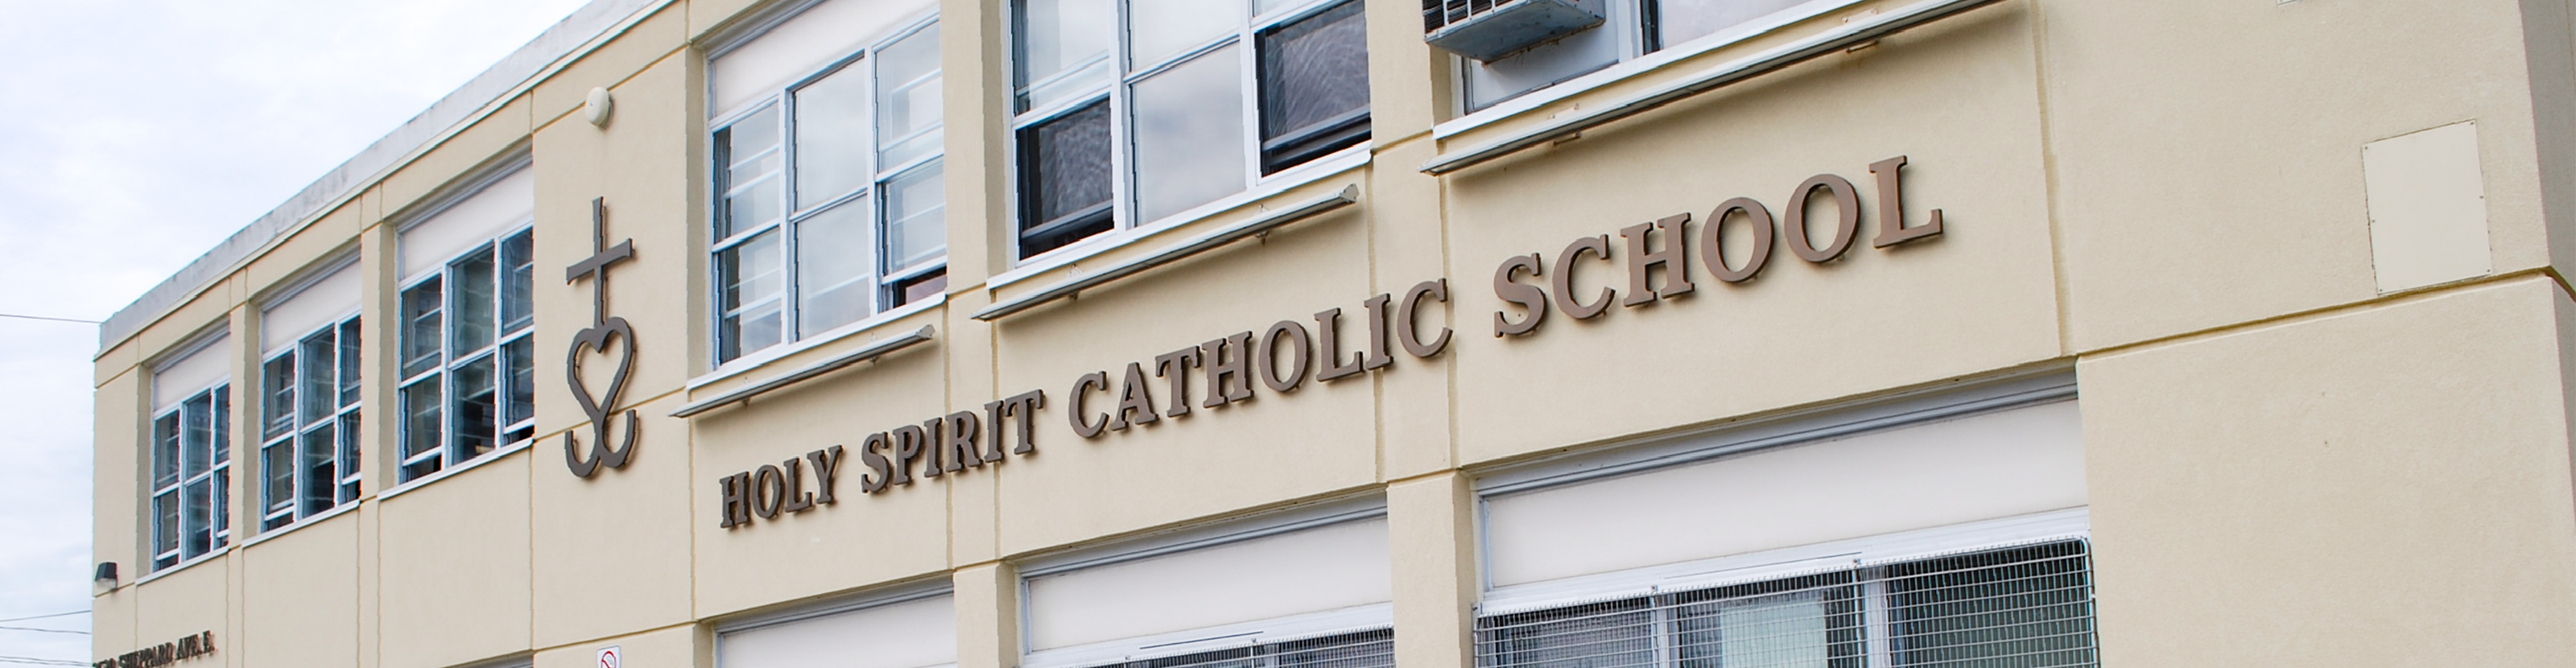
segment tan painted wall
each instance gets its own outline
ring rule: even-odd
[[[2548,568],[2576,551],[2568,343],[2576,312],[2550,260],[2573,252],[2561,225],[2575,93],[2567,8],[2550,0],[2438,3],[2012,0],[1442,178],[1416,172],[1423,161],[1835,25],[1878,0],[1441,139],[1431,127],[1453,118],[1448,57],[1414,40],[1415,6],[1372,5],[1373,162],[997,287],[1008,270],[1008,70],[998,1],[943,2],[951,284],[947,303],[717,379],[708,375],[704,47],[759,2],[677,0],[385,176],[98,359],[97,554],[128,572],[95,606],[99,657],[215,628],[224,664],[441,668],[520,658],[570,668],[617,644],[634,666],[712,666],[713,625],[890,584],[946,578],[957,586],[961,668],[1007,668],[1018,661],[1017,566],[1031,557],[1348,494],[1386,496],[1394,540],[1401,664],[1464,667],[1476,591],[1473,477],[1506,462],[2076,360],[2086,421],[2106,665],[2345,665],[2383,661],[2533,664],[2566,650],[2575,582]],[[386,499],[394,391],[370,381],[369,497],[350,512],[139,585],[141,421],[150,361],[209,325],[254,326],[250,305],[323,258],[359,248],[368,271],[369,378],[389,378],[395,219],[521,149],[538,170],[538,441]],[[1538,252],[1554,277],[1568,241],[1607,234],[1616,261],[1582,263],[1576,288],[1628,290],[1621,228],[1687,211],[1694,234],[1721,200],[1751,196],[1785,221],[1793,185],[1820,172],[1850,178],[1870,215],[1882,200],[1867,166],[1902,154],[1909,224],[1941,208],[1947,233],[1890,250],[1870,247],[1874,215],[1840,261],[1811,265],[1780,244],[1759,279],[1729,285],[1694,267],[1695,293],[1578,322],[1557,310],[1534,336],[1494,337],[1496,263]],[[1454,334],[1432,360],[1396,352],[1390,369],[1208,409],[1205,372],[1191,372],[1192,412],[1086,440],[1069,427],[1078,375],[1110,373],[1082,414],[1110,411],[1126,365],[1138,363],[1159,406],[1172,398],[1154,356],[1339,307],[1346,350],[1365,348],[1363,300],[1445,277],[1452,299],[1420,320]],[[2387,297],[2375,291],[2360,149],[2369,141],[2475,119],[2493,275]],[[590,285],[554,282],[555,270],[591,254],[590,198],[608,199],[608,240],[633,239],[637,259],[611,270],[610,312],[634,323],[640,354],[624,400],[643,420],[635,463],[584,481],[562,469],[565,432],[592,438],[554,358],[592,318]],[[1046,391],[1035,454],[870,495],[859,491],[865,437],[1029,390]],[[1348,184],[1362,203],[990,323],[969,316],[989,305]],[[721,529],[720,478],[834,445],[845,447],[836,504]],[[936,340],[688,420],[672,409],[927,324]],[[616,96],[612,122],[594,128],[576,110],[593,86]],[[244,507],[255,448],[236,438],[236,508]],[[589,359],[584,381],[602,388],[613,358]]]

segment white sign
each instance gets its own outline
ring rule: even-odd
[[[621,659],[620,652],[620,646],[610,646],[597,651],[597,668],[620,668]]]

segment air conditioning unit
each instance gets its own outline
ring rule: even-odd
[[[1432,45],[1479,61],[1490,61],[1599,25],[1604,21],[1603,0],[1424,0],[1426,41]]]

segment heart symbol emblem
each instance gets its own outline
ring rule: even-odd
[[[565,457],[570,470],[579,477],[592,477],[599,467],[621,468],[627,463],[633,451],[640,420],[635,410],[624,411],[625,427],[617,446],[610,446],[610,433],[616,406],[629,380],[635,357],[634,331],[622,317],[607,317],[601,324],[575,332],[567,359],[567,381],[580,407],[589,418],[593,438],[587,452],[583,451],[582,443],[570,433],[565,434]],[[608,355],[611,348],[617,349],[618,362],[604,393],[595,398],[583,379],[581,362],[592,355]]]

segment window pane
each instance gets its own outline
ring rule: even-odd
[[[300,515],[309,516],[331,508],[336,501],[336,489],[339,477],[335,464],[338,442],[333,422],[326,422],[301,434],[300,450],[302,454],[301,505]]]
[[[503,419],[505,425],[514,425],[533,419],[535,391],[533,373],[535,363],[532,337],[523,337],[504,344],[501,352],[506,370]],[[528,438],[533,426],[519,428],[504,436],[504,442],[513,443]]]
[[[218,470],[216,475],[209,479],[213,489],[210,505],[212,512],[210,528],[214,535],[211,548],[219,550],[228,544],[229,526],[229,479],[226,470]]]
[[[1041,107],[1087,93],[1089,88],[1109,80],[1112,75],[1108,58],[1115,13],[1112,0],[1021,0],[1015,4],[1017,59],[1017,84],[1021,111]]]
[[[407,377],[436,368],[440,363],[442,324],[441,320],[443,299],[440,278],[434,277],[403,292],[403,328],[401,333],[402,375]]]
[[[1230,46],[1207,54],[1134,85],[1135,168],[1140,218],[1148,222],[1243,190],[1245,178],[1243,103],[1237,48]]]
[[[338,501],[344,503],[355,501],[359,493],[360,452],[359,441],[362,432],[361,413],[353,411],[343,416],[339,428],[338,457],[341,480]]]
[[[1727,668],[1735,666],[1774,666],[1782,668],[1857,668],[1861,653],[1857,641],[1858,618],[1850,614],[1847,588],[1807,588],[1768,595],[1739,597],[1682,607],[1675,611],[1675,652],[1680,668]]]
[[[453,459],[460,461],[487,453],[496,448],[497,428],[497,381],[494,356],[486,355],[451,369],[454,383],[453,420]]]
[[[448,354],[451,358],[462,357],[493,343],[495,335],[496,268],[492,249],[487,246],[451,263],[450,274],[455,283],[452,293],[451,339]]]
[[[942,100],[942,77],[939,69],[937,28],[934,24],[876,52],[878,95],[878,143],[881,154],[880,170],[889,169],[916,158],[937,153],[941,150]]]
[[[1112,226],[1112,138],[1108,103],[1104,100],[1024,130],[1019,165],[1023,201],[1022,226],[1022,256],[1033,255],[1106,230]]]
[[[211,465],[212,416],[211,395],[199,395],[184,402],[181,413],[183,431],[179,446],[182,464],[182,478],[194,478],[206,472]]]
[[[1179,55],[1191,48],[1212,41],[1238,28],[1243,22],[1244,4],[1236,0],[1217,1],[1205,0],[1128,0],[1130,71],[1142,71]]]
[[[533,253],[532,232],[521,232],[502,241],[500,247],[502,267],[501,314],[500,330],[504,334],[516,332],[533,324]]]
[[[870,238],[867,201],[855,201],[804,219],[796,224],[797,240],[798,329],[800,337],[813,335],[861,319],[871,312],[871,296],[875,289]]]
[[[1365,140],[1369,135],[1369,99],[1364,22],[1359,1],[1346,3],[1267,32],[1260,37],[1260,75],[1264,171],[1275,171]]]
[[[336,361],[338,348],[333,329],[327,329],[303,340],[300,345],[300,356],[306,362],[301,369],[300,410],[300,424],[311,424],[318,420],[326,419],[335,412],[339,393],[334,375],[338,365]]]
[[[211,480],[200,480],[185,486],[182,492],[185,506],[183,531],[184,549],[184,558],[193,558],[206,554],[212,548],[211,533]]]
[[[1506,615],[1479,620],[1479,665],[1502,668],[1648,668],[1654,664],[1654,625],[1647,598],[1636,598],[1555,609]]]
[[[2085,546],[2079,542],[2066,542],[1889,567],[1889,597],[1894,620],[1895,663],[1900,666],[1940,666],[1946,668],[2003,668],[2090,665],[2095,662],[2092,598]]]
[[[211,445],[214,463],[219,466],[229,461],[230,415],[229,396],[229,386],[219,386],[211,392],[213,398]]]
[[[407,480],[438,471],[441,462],[434,455],[422,460],[415,459],[438,451],[443,439],[440,408],[443,403],[439,377],[433,376],[401,389],[403,408],[403,479]]]
[[[261,498],[261,514],[267,517],[280,511],[291,511],[295,501],[294,476],[297,464],[294,457],[295,439],[288,438],[276,441],[264,447],[261,456],[262,491]],[[266,526],[272,527],[285,522],[274,521]]]
[[[157,420],[154,427],[154,450],[152,459],[154,470],[154,489],[166,488],[177,483],[179,479],[180,423],[180,411],[174,411]]]
[[[1802,3],[1807,0],[1654,0],[1657,12],[1658,44],[1662,46],[1677,45]]]
[[[902,175],[885,184],[884,206],[886,222],[884,235],[885,271],[892,271],[916,265],[943,255],[945,248],[944,199],[944,180],[941,162],[932,162]]]
[[[361,324],[357,318],[342,322],[339,328],[338,342],[339,346],[339,405],[344,407],[354,405],[360,400]]]
[[[715,217],[715,239],[725,239],[741,231],[753,229],[777,219],[783,212],[778,176],[783,168],[778,109],[774,104],[714,134],[713,148],[717,164],[716,191],[722,198]]]
[[[866,67],[852,65],[794,92],[794,146],[796,207],[801,212],[849,193],[868,182],[873,176],[868,160],[872,146],[867,138],[868,118],[864,110],[868,95]]]
[[[262,375],[263,401],[263,436],[272,437],[291,432],[295,424],[294,404],[295,374],[295,357],[292,351],[266,363]]]
[[[781,294],[783,289],[781,233],[773,230],[716,254],[719,314],[719,361],[731,360],[743,354],[779,343],[783,332]]]
[[[155,496],[153,500],[154,514],[153,552],[156,568],[175,564],[175,553],[178,548],[180,513],[178,499],[180,493],[174,490]]]

